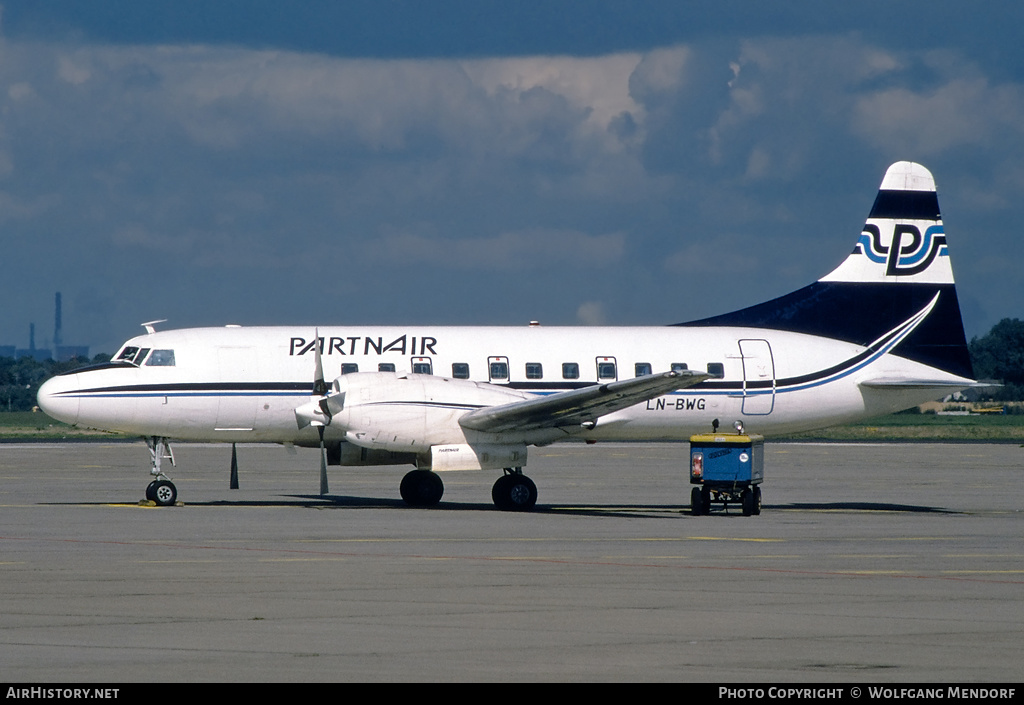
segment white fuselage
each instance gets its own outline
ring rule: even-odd
[[[581,440],[687,440],[692,434],[709,431],[715,418],[726,429],[739,419],[750,432],[766,435],[810,429],[903,409],[948,392],[947,384],[965,380],[878,349],[802,334],[750,328],[680,327],[417,327],[319,327],[324,375],[328,382],[346,371],[365,372],[391,368],[398,372],[428,371],[435,376],[467,378],[533,394],[545,394],[649,372],[662,372],[684,363],[689,370],[721,372],[721,377],[603,416],[594,428],[572,436]],[[228,327],[161,331],[133,338],[124,348],[160,352],[138,365],[125,364],[54,377],[40,390],[40,402],[50,415],[69,423],[132,434],[211,442],[269,442],[317,445],[318,429],[296,425],[295,409],[309,402],[314,374],[313,327]],[[878,388],[861,385],[870,379],[935,379],[936,387]],[[344,440],[345,431],[328,425],[325,439]]]

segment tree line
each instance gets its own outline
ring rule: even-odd
[[[972,338],[968,346],[976,380],[995,380],[1003,385],[991,395],[995,401],[1024,401],[1024,320],[1006,318],[997,323],[985,336]],[[27,357],[18,358],[0,357],[0,411],[31,411],[36,404],[36,395],[40,385],[48,378],[89,365],[109,361],[110,355],[101,353],[90,359],[75,358],[65,362],[50,360],[40,361]]]
[[[968,345],[976,380],[994,380],[1004,385],[992,394],[992,398],[997,401],[1024,401],[1024,320],[1005,318],[996,324],[986,336],[973,338]]]
[[[97,364],[111,360],[111,355],[102,353],[90,359],[74,358],[70,361],[60,362],[49,360],[41,361],[28,357],[15,358],[7,357],[0,357],[0,411],[31,411],[36,404],[36,395],[41,384],[50,377],[93,364]]]

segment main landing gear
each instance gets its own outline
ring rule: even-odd
[[[434,506],[440,501],[444,491],[443,483],[439,475],[429,470],[413,470],[405,475],[400,485],[400,493],[404,501],[411,506]]]
[[[151,475],[155,478],[146,489],[146,499],[152,501],[159,506],[173,506],[177,499],[177,491],[175,486],[161,470],[162,460],[169,460],[173,467],[175,463],[174,457],[167,438],[154,436],[146,439],[147,446],[150,452],[151,460]]]
[[[492,490],[492,500],[497,508],[506,511],[527,511],[535,506],[538,494],[536,485],[530,478],[524,475],[520,468],[505,468],[504,473],[494,484]],[[400,492],[404,501],[411,506],[420,507],[436,505],[440,500],[444,491],[443,483],[439,475],[431,471],[418,469],[406,473],[400,485]]]
[[[516,468],[504,468],[504,474],[494,484],[492,488],[492,500],[497,508],[506,511],[526,511],[532,509],[536,503],[538,492],[534,482],[522,473],[522,467]]]

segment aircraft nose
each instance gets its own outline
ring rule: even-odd
[[[42,384],[37,395],[37,401],[40,408],[49,416],[59,421],[70,424],[74,424],[78,422],[80,400],[77,394],[79,386],[77,374],[55,376]]]

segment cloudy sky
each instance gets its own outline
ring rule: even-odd
[[[1024,250],[1019,246],[1024,200],[1024,5],[1014,3],[908,2],[709,2],[574,0],[405,0],[281,2],[277,0],[0,0],[0,343],[27,347],[29,323],[35,322],[38,348],[52,342],[54,292],[64,295],[64,341],[110,352],[148,320],[169,319],[166,325],[407,323],[472,324],[666,324],[722,313],[805,286],[837,265],[853,247],[887,165],[898,160],[920,161],[936,175],[968,336],[982,335],[1002,317],[1024,318]]]

